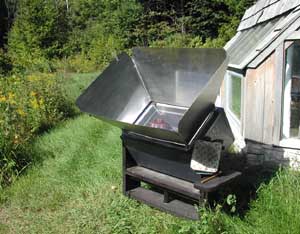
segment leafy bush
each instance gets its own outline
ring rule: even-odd
[[[33,70],[49,72],[50,68],[48,61],[53,58],[61,56],[63,53],[63,46],[66,42],[69,34],[66,11],[65,2],[61,0],[57,1],[31,0],[19,0],[15,21],[12,28],[8,35],[8,51],[16,70]]]
[[[120,53],[124,48],[124,41],[111,34],[106,34],[104,27],[101,23],[97,23],[88,27],[77,40],[81,42],[73,42],[79,47],[79,52],[61,60],[57,60],[55,63],[55,68],[59,70],[63,70],[69,72],[75,72],[79,73],[86,72],[91,72],[102,69],[104,67],[111,61],[113,57]],[[74,37],[74,41],[77,39]]]
[[[73,55],[71,56],[66,59],[62,60],[58,60],[55,66],[58,71],[60,70],[64,70],[64,72],[70,72],[81,73],[92,72],[96,70],[92,61],[90,61],[84,53],[79,53],[75,55]]]
[[[4,51],[4,50],[0,48],[0,77],[5,75],[10,69],[11,71],[11,61],[9,59],[7,55]]]
[[[29,144],[36,134],[47,129],[71,114],[71,110],[70,106],[65,99],[60,85],[61,81],[53,74],[35,74],[24,77],[16,76],[0,79],[0,168],[0,185],[11,183],[14,175],[18,175],[23,168],[27,166],[30,161],[32,156],[29,157],[30,151]]]
[[[110,34],[108,37],[102,36],[92,39],[91,43],[91,47],[87,52],[87,54],[89,58],[93,63],[96,67],[100,67],[102,68],[108,64],[111,60],[114,57],[118,54],[119,54],[122,48],[122,42]]]
[[[154,41],[150,43],[150,47],[156,47],[161,48],[165,47],[182,48],[188,48],[193,47],[193,46],[191,42],[193,41],[193,37],[191,35],[183,34],[174,34],[162,40],[160,40]]]

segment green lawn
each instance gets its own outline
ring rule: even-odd
[[[120,131],[86,115],[82,115],[61,125],[51,132],[39,138],[35,144],[36,151],[43,159],[43,163],[32,168],[10,188],[2,194],[2,204],[0,210],[1,231],[11,233],[144,233],[170,233],[169,229],[175,227],[183,221],[127,199],[121,195],[121,146],[119,137]]]
[[[62,124],[48,133],[38,138],[34,144],[35,157],[38,163],[31,168],[12,186],[1,193],[0,220],[0,233],[169,233],[169,228],[173,225],[177,226],[178,222],[185,222],[125,198],[121,193],[121,153],[120,130],[112,127],[92,117],[81,115]],[[94,74],[69,77],[69,96],[75,98],[85,85],[95,78]],[[81,82],[79,79],[86,79]]]
[[[99,74],[100,73],[86,73],[84,74],[69,74],[63,75],[64,77],[65,82],[64,83],[64,87],[66,91],[66,95],[69,100],[73,102],[75,102],[75,101],[77,98],[84,90]]]
[[[186,221],[161,212],[124,197],[121,192],[121,151],[120,130],[110,126],[92,117],[81,115],[58,126],[50,132],[39,137],[34,144],[36,163],[10,187],[0,193],[0,233],[118,233],[122,234],[131,233],[197,233],[202,234],[209,233],[259,233],[263,234],[276,233],[300,233],[300,220],[298,216],[300,212],[300,182],[298,173],[284,172],[274,178],[268,186],[264,186],[259,192],[259,198],[251,204],[251,208],[244,219],[233,217],[220,213],[204,212],[204,218],[201,222]],[[74,78],[78,83],[69,84],[73,89],[71,96],[76,97],[81,88],[77,88],[78,84],[84,86],[91,81],[94,75],[89,75],[84,78],[77,76],[70,78],[70,83]],[[218,226],[221,229],[217,232]]]

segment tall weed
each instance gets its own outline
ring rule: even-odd
[[[31,162],[30,149],[29,144],[35,135],[47,129],[71,114],[71,109],[65,98],[61,87],[59,78],[52,74],[42,74],[39,73],[26,76],[20,76],[16,75],[0,79],[0,185],[10,184],[16,175],[17,175]]]

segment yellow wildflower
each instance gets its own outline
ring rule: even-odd
[[[7,100],[5,96],[0,96],[0,102],[5,102]]]
[[[14,144],[18,144],[19,142],[19,136],[16,134],[14,137],[14,142],[13,140]]]
[[[44,100],[42,98],[39,100],[39,103],[42,107],[44,104]]]
[[[32,91],[30,93],[31,96],[36,96],[38,94],[36,92]]]
[[[33,75],[30,75],[27,77],[29,81],[34,81],[38,80],[37,76]]]
[[[33,99],[32,101],[31,99],[31,105],[33,108],[34,109],[38,109],[39,107],[39,105],[37,99]]]
[[[19,108],[18,107],[17,112],[18,114],[23,117],[27,115],[26,114],[23,109]]]
[[[15,96],[15,94],[11,92],[8,93],[8,98],[9,100],[13,100]]]

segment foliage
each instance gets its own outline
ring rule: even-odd
[[[176,34],[181,34],[184,38],[185,34],[189,37],[196,37],[202,46],[207,43],[206,47],[213,46],[221,47],[230,39],[235,32],[238,24],[237,24],[244,13],[245,9],[251,5],[254,2],[250,0],[227,0],[223,1],[217,0],[210,1],[206,0],[190,0],[172,1],[152,0],[150,1],[141,1],[144,8],[144,12],[135,31],[135,33],[139,35],[139,43],[146,46],[156,41],[162,42]]]
[[[71,70],[77,70],[78,72],[95,70],[104,66],[114,56],[110,55],[135,46],[156,45],[160,47],[168,45],[195,47],[221,47],[231,38],[245,9],[251,4],[252,0],[228,0],[222,1],[218,0],[208,1],[191,0],[171,1],[153,0],[149,1],[123,0],[116,0],[112,1],[106,0],[60,0],[54,1],[32,0],[19,0],[16,16],[13,26],[8,36],[8,46],[9,56],[16,70],[49,71],[59,67],[57,61],[63,60],[63,67],[66,60],[70,60],[69,66]]]
[[[9,55],[16,69],[21,70],[27,69],[31,70],[50,71],[49,60],[54,57],[61,56],[63,53],[63,46],[67,40],[68,36],[68,27],[66,13],[66,8],[63,3],[65,1],[24,0],[19,1],[15,20],[12,28],[9,34],[8,41]]]
[[[0,48],[0,78],[6,74],[11,70],[11,62],[9,58],[6,53],[5,53],[3,49]]]
[[[73,29],[65,46],[66,56],[68,56],[67,63],[68,70],[79,72],[88,72],[103,68],[116,55],[126,48],[129,48],[135,45],[136,36],[132,33],[141,13],[140,5],[134,0],[126,1],[122,0],[108,1],[97,1],[93,0],[89,1],[82,0],[71,2],[71,6],[69,22]]]
[[[228,217],[224,220],[228,230],[232,233],[241,234],[247,234],[254,233],[258,234],[273,233],[298,233],[300,229],[300,221],[297,215],[300,211],[300,203],[299,199],[300,193],[300,176],[299,172],[285,170],[283,171],[279,171],[275,177],[267,184],[261,186],[258,191],[258,199],[252,202],[250,209],[243,220],[238,218],[228,219]]]
[[[197,39],[193,37],[190,35],[184,34],[186,35],[180,34],[176,34],[169,36],[162,40],[160,40],[154,41],[150,43],[150,47],[155,47],[162,48],[166,47],[183,48],[192,48],[197,46],[195,45],[199,45],[196,42]],[[200,44],[203,45],[202,40],[201,40]]]
[[[67,70],[71,71],[80,72],[90,72],[96,69],[101,69],[107,65],[113,57],[120,53],[122,49],[124,49],[122,40],[113,35],[106,35],[103,28],[103,24],[95,24],[86,29],[83,35],[80,40],[81,40],[80,45],[81,43],[80,53],[70,56],[67,60]]]
[[[11,77],[0,79],[0,167],[1,171],[0,176],[0,185],[10,183],[14,174],[18,175],[23,168],[31,161],[29,149],[29,144],[36,134],[49,128],[61,120],[70,115],[71,110],[64,97],[61,87],[61,81],[52,74],[34,74],[24,77],[14,75]]]

